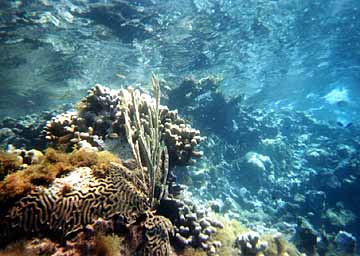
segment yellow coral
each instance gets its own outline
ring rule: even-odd
[[[191,247],[189,247],[185,249],[180,253],[177,254],[180,256],[180,255],[183,256],[207,256],[207,254],[204,250],[200,249],[196,249]]]
[[[98,256],[118,256],[120,251],[121,238],[115,235],[110,236],[106,236],[103,234],[97,234],[95,237],[95,241],[94,250],[91,254]]]
[[[213,241],[219,241],[222,243],[222,247],[217,250],[219,255],[228,256],[236,255],[237,251],[234,247],[234,242],[237,236],[242,233],[249,231],[249,229],[244,226],[238,221],[234,219],[229,219],[224,216],[218,215],[219,214],[215,214],[211,216],[223,223],[224,227],[225,228],[219,229],[217,229],[217,232],[212,238]]]
[[[15,154],[14,153],[0,152],[0,180],[1,180],[9,173],[19,168],[22,163],[22,159]]]
[[[67,159],[67,154],[63,153],[52,148],[47,148],[45,152],[45,161],[51,163],[61,162],[65,162]]]
[[[294,245],[286,240],[283,236],[276,235],[272,234],[266,234],[261,237],[261,240],[267,241],[269,247],[265,250],[264,255],[267,256],[299,256],[301,255]]]
[[[21,240],[22,241],[17,241],[11,244],[5,248],[1,250],[0,251],[0,256],[15,256],[24,255],[26,254],[28,256],[35,256],[34,254],[26,252],[26,245],[25,241]]]
[[[234,219],[229,219],[224,216],[217,214],[212,214],[211,217],[218,220],[223,223],[224,227],[223,229],[217,229],[217,233],[212,236],[211,239],[213,241],[220,241],[223,246],[217,249],[218,254],[224,256],[228,256],[237,255],[238,249],[234,247],[235,241],[237,236],[244,233],[250,231],[247,227],[243,226],[240,222]],[[266,234],[259,239],[268,242],[268,247],[265,251],[260,253],[256,256],[297,256],[301,255],[294,245],[286,240],[283,236],[279,236],[272,234]]]

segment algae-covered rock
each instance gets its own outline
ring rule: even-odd
[[[346,209],[340,204],[335,208],[330,208],[326,210],[322,217],[332,225],[338,228],[343,228],[355,222],[355,221],[357,217],[351,210],[347,209]]]

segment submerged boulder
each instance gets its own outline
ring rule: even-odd
[[[305,218],[299,216],[298,220],[297,235],[298,239],[297,239],[299,247],[305,251],[308,255],[316,255],[317,246],[319,237],[318,233],[314,228]]]
[[[345,231],[339,231],[335,238],[335,242],[337,250],[341,253],[354,254],[355,254],[356,250],[356,245],[357,241],[355,237],[351,234]]]
[[[273,170],[273,164],[270,158],[266,156],[252,151],[247,153],[238,161],[236,161],[235,166],[237,171],[236,175],[238,176],[240,182],[242,181],[244,186],[251,190],[258,190],[266,181],[272,172]]]
[[[330,155],[330,153],[324,149],[322,148],[309,148],[305,153],[305,157],[308,162],[310,166],[326,166],[327,162],[327,159]]]

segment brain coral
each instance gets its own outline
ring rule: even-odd
[[[126,227],[143,222],[145,242],[140,250],[144,251],[143,255],[169,255],[170,250],[169,237],[172,230],[172,223],[164,217],[154,215],[150,210],[147,185],[140,181],[137,170],[130,170],[119,163],[111,163],[110,167],[100,177],[88,167],[77,168],[65,177],[58,178],[47,188],[39,185],[28,194],[4,209],[0,213],[0,244],[14,237],[18,238],[27,235],[51,236],[56,239],[66,238],[77,232],[89,224],[94,223],[98,218],[108,219],[117,218]]]
[[[175,111],[171,111],[165,106],[160,106],[160,84],[154,75],[152,81],[155,98],[131,88],[118,90],[112,90],[97,84],[82,101],[75,112],[70,112],[57,116],[47,123],[45,130],[46,138],[56,147],[66,151],[71,151],[78,148],[93,152],[106,148],[110,141],[116,141],[121,145],[126,143],[127,147],[117,147],[116,153],[126,160],[121,163],[111,163],[105,168],[100,168],[95,164],[73,169],[66,176],[58,177],[47,187],[43,184],[35,183],[27,194],[16,197],[0,207],[0,225],[4,228],[0,229],[0,246],[15,237],[34,236],[44,236],[60,240],[66,240],[83,230],[86,225],[95,223],[98,219],[109,221],[126,229],[133,240],[141,240],[134,246],[139,255],[171,255],[170,239],[174,234],[173,224],[168,218],[155,214],[162,199],[169,197],[169,170],[174,166],[194,163],[196,157],[201,157],[202,153],[194,149],[203,140],[199,131],[190,127]],[[76,161],[92,163],[91,159],[75,157]],[[130,148],[132,157],[126,157]]]

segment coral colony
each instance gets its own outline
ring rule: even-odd
[[[197,205],[185,198],[172,170],[174,166],[194,164],[204,153],[195,149],[205,138],[201,136],[199,131],[187,124],[177,113],[160,104],[160,86],[157,78],[153,75],[152,80],[154,98],[133,88],[112,90],[97,84],[78,105],[76,111],[60,114],[48,121],[43,134],[51,147],[44,151],[10,148],[1,154],[0,211],[0,244],[4,253],[24,253],[48,255],[228,255],[300,255],[298,251],[277,234],[263,239],[257,232],[240,228],[236,221],[231,222],[218,216],[209,208]],[[111,148],[116,155],[104,149]]]

